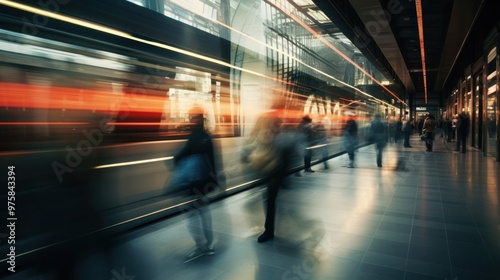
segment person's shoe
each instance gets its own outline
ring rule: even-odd
[[[302,174],[299,172],[301,171],[295,173],[296,178],[297,177],[302,177]]]
[[[329,165],[325,164],[324,167],[325,170],[328,170],[329,169]]]
[[[204,250],[207,255],[213,255],[215,254],[215,250],[213,245],[209,245],[205,246]]]
[[[207,251],[203,248],[197,248],[197,249],[190,253],[185,257],[185,261],[183,262],[189,262],[203,256],[207,254]]]
[[[265,232],[263,234],[258,237],[258,241],[259,243],[263,243],[269,240],[274,238],[274,234],[273,233]]]
[[[349,163],[347,167],[350,168],[354,168],[354,164],[353,163]]]
[[[378,167],[382,167],[382,164],[377,164]]]
[[[314,173],[315,171],[309,168],[310,169],[305,169],[304,172],[310,173]]]
[[[412,146],[403,146],[406,148],[412,148]]]

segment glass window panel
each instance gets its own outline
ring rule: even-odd
[[[128,0],[128,1],[140,6],[144,7],[144,4],[142,0]]]
[[[312,6],[316,5],[310,0],[296,0],[292,1],[299,5],[301,6],[314,5]]]

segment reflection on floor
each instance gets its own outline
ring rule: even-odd
[[[146,227],[124,236],[120,245],[114,252],[115,257],[111,267],[99,268],[109,275],[107,279],[222,279],[226,280],[241,279],[371,279],[500,279],[500,249],[499,164],[490,157],[484,157],[481,152],[469,147],[466,154],[452,152],[453,148],[437,139],[434,152],[425,152],[425,147],[415,136],[412,141],[413,148],[402,148],[402,143],[390,144],[385,150],[382,169],[376,166],[374,149],[371,145],[357,151],[356,168],[346,168],[346,155],[330,160],[330,169],[324,170],[321,164],[314,166],[316,173],[306,173],[301,177],[289,176],[286,187],[279,193],[276,237],[265,243],[257,243],[257,237],[263,230],[264,219],[263,188],[254,189],[210,205],[216,242],[214,255],[206,255],[184,264],[184,257],[195,247],[186,226],[188,216],[184,214]],[[406,162],[406,171],[395,171],[398,158]]]

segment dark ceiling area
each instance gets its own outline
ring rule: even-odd
[[[487,34],[498,22],[497,15],[491,11],[498,7],[498,0],[422,0],[422,16],[426,71],[427,103],[425,99],[424,82],[416,4],[416,0],[313,0],[318,7],[326,14],[363,53],[368,59],[385,73],[393,77],[397,84],[404,89],[401,98],[405,99],[412,98],[414,107],[425,104],[439,105],[450,93],[449,85],[456,82],[459,74],[464,72],[465,65],[474,63],[473,59],[479,59],[482,54],[482,48],[476,46],[478,40],[482,43],[485,39]],[[483,32],[480,36],[476,34]]]
[[[424,1],[422,4],[422,11],[424,27],[425,62],[428,94],[432,95],[434,90],[445,42],[452,10],[454,0],[442,0],[438,1]],[[399,12],[391,14],[389,25],[402,55],[415,89],[415,93],[424,93],[424,84],[418,25],[417,20],[416,6],[414,1],[400,1],[400,7],[395,10]],[[388,7],[391,0],[380,0],[382,7]]]

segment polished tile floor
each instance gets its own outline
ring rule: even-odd
[[[184,256],[194,245],[186,228],[187,216],[180,216],[134,233],[137,237],[129,240],[123,247],[131,246],[146,252],[157,279],[405,279],[500,279],[500,249],[499,164],[492,158],[483,156],[480,151],[469,148],[466,154],[453,153],[451,145],[438,140],[432,153],[425,152],[424,144],[415,137],[411,140],[414,148],[402,149],[391,143],[385,150],[383,168],[375,167],[375,150],[371,146],[360,149],[357,155],[357,168],[346,168],[346,156],[330,160],[331,169],[324,170],[322,165],[315,165],[316,172],[287,178],[287,186],[279,193],[276,238],[265,243],[257,243],[256,239],[263,229],[264,218],[263,189],[255,189],[211,205],[216,243],[216,254],[203,257],[183,264]],[[398,158],[405,158],[407,171],[395,171]],[[129,275],[135,275],[130,266]]]
[[[188,215],[184,214],[146,227],[124,236],[114,253],[116,257],[112,266],[104,269],[111,279],[221,279],[225,280],[244,279],[368,279],[448,279],[453,280],[476,279],[500,279],[500,249],[499,164],[490,157],[484,157],[480,151],[469,147],[466,154],[454,153],[452,145],[436,140],[434,152],[425,152],[425,147],[415,136],[412,141],[413,148],[403,149],[392,143],[385,149],[382,169],[375,165],[375,150],[371,145],[358,150],[356,168],[346,168],[346,156],[330,159],[330,169],[325,170],[322,165],[313,166],[317,172],[288,177],[286,187],[279,193],[276,238],[265,243],[258,243],[257,238],[263,229],[264,220],[263,189],[259,188],[244,192],[211,205],[216,252],[184,264],[184,256],[193,249],[194,244],[187,229]],[[398,159],[405,159],[406,171],[395,171]]]

